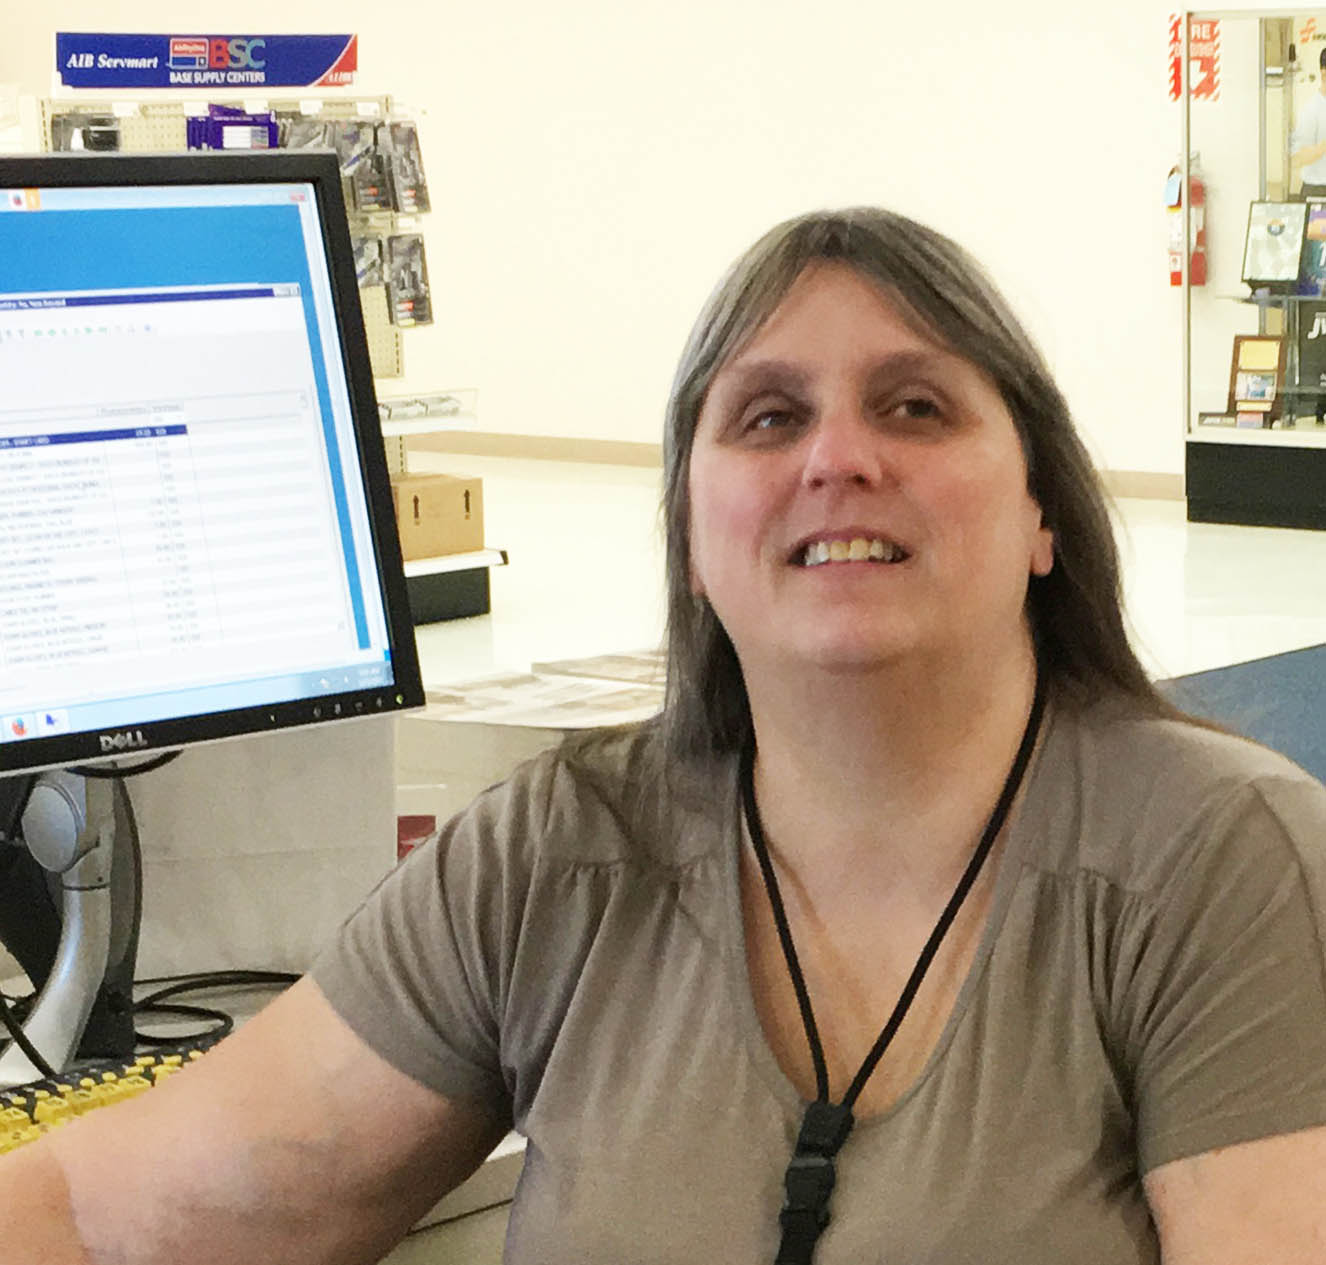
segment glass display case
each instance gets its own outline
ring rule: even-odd
[[[1175,25],[1173,62],[1182,108],[1181,146],[1165,192],[1170,214],[1170,281],[1182,287],[1184,312],[1184,411],[1186,422],[1186,485],[1190,520],[1326,529],[1326,13],[1322,11],[1187,11]]]

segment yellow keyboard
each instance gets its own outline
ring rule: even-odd
[[[140,1056],[130,1063],[101,1061],[83,1065],[54,1080],[42,1080],[0,1091],[0,1155],[13,1150],[86,1113],[138,1095],[178,1073],[203,1056],[206,1047],[200,1044]]]

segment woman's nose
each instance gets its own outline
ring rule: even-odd
[[[813,488],[835,485],[871,486],[878,483],[883,475],[881,437],[857,408],[844,407],[824,412],[816,422],[806,451],[803,478],[804,485]]]

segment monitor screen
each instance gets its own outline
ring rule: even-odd
[[[0,158],[0,744],[0,774],[417,706],[422,692],[336,159],[328,152],[262,154],[58,155]]]

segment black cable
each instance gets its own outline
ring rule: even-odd
[[[149,1007],[135,1009],[135,1014],[147,1013],[172,1015],[198,1019],[209,1019],[214,1021],[214,1026],[201,1032],[187,1034],[155,1035],[135,1030],[135,1040],[142,1044],[156,1046],[173,1046],[205,1040],[218,1040],[232,1032],[234,1025],[234,1018],[225,1012],[206,1007],[174,1003],[156,1003]]]
[[[180,750],[166,752],[133,765],[108,768],[102,768],[95,766],[70,766],[68,771],[85,778],[106,779],[126,778],[153,771],[177,759],[181,754]]]
[[[7,1002],[0,996],[0,1021],[8,1031],[12,1039],[42,1076],[53,1079],[58,1077],[59,1073],[40,1053],[27,1036],[22,1027],[14,1017]]]
[[[159,982],[167,985],[136,1001],[134,1007],[135,1016],[155,1013],[180,1015],[217,1020],[215,1027],[198,1034],[158,1037],[135,1030],[135,1039],[143,1044],[168,1045],[208,1038],[219,1039],[233,1030],[234,1018],[226,1012],[208,1007],[168,1003],[165,999],[189,992],[206,991],[229,987],[286,987],[300,979],[299,975],[286,972],[250,970],[230,970],[138,981],[143,984]]]
[[[295,973],[247,968],[232,969],[142,978],[135,981],[137,986],[146,986],[156,984],[188,984],[193,988],[222,987],[233,985],[279,985],[296,983],[301,976]]]

